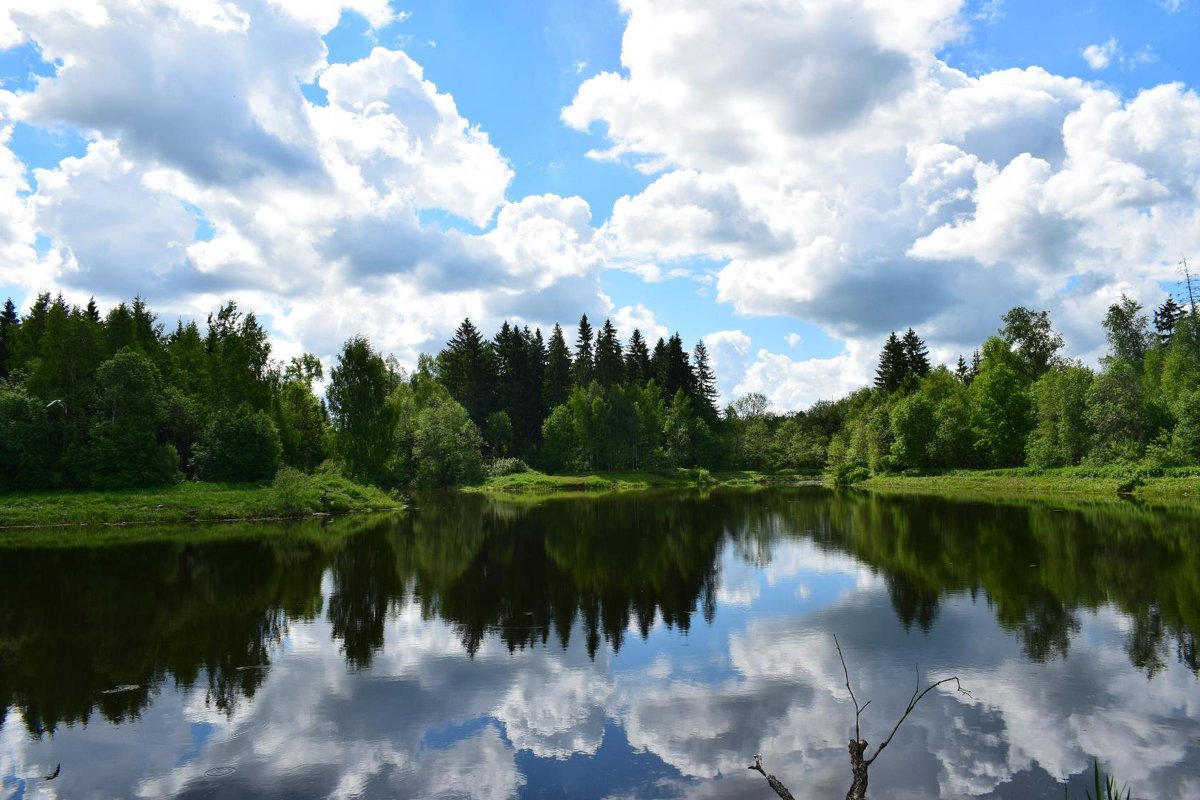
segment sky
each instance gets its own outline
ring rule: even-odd
[[[1106,349],[1100,319],[1124,293],[1151,309],[1179,288],[1181,258],[1200,266],[1200,0],[921,0],[510,0],[502,5],[462,0],[1,0],[0,5],[0,292],[25,309],[39,291],[109,307],[140,294],[170,329],[178,318],[202,320],[229,298],[259,315],[280,359],[312,351],[331,367],[344,340],[360,333],[405,365],[442,348],[464,316],[491,335],[503,321],[573,331],[580,315],[612,320],[625,339],[636,325],[651,340],[679,331],[687,346],[706,341],[724,400],[762,391],[778,411],[799,409],[868,384],[887,333],[914,327],[939,363],[972,353],[1014,305],[1048,310],[1071,355],[1094,365]]]

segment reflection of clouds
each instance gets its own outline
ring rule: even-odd
[[[859,701],[873,700],[863,719],[864,735],[875,746],[899,716],[914,684],[913,662],[921,662],[922,684],[956,672],[974,697],[960,696],[949,686],[925,698],[872,770],[872,786],[887,786],[889,797],[984,797],[1036,765],[1059,778],[1088,770],[1093,756],[1146,798],[1182,798],[1195,786],[1196,736],[1200,729],[1195,677],[1176,664],[1151,680],[1131,668],[1121,648],[1121,615],[1106,610],[1087,618],[1085,635],[1075,638],[1068,659],[1039,665],[1023,658],[1011,638],[1000,632],[986,605],[962,599],[949,601],[931,633],[909,636],[896,624],[884,589],[843,597],[836,606],[805,617],[758,619],[729,635],[730,662],[740,677],[711,686],[690,682],[658,683],[625,692],[625,724],[631,742],[655,754],[685,774],[720,779],[694,796],[761,796],[761,782],[747,782],[741,773],[755,752],[762,752],[769,768],[793,788],[815,797],[843,794],[850,781],[845,748],[854,720],[832,634],[840,637]]]
[[[508,738],[517,750],[529,750],[538,756],[564,759],[575,753],[595,754],[601,744],[607,702],[613,690],[610,677],[582,669],[566,669],[558,662],[550,660],[548,674],[518,673],[492,715],[504,724]]]
[[[1054,779],[1086,771],[1093,755],[1144,798],[1196,798],[1200,700],[1194,675],[1172,663],[1150,680],[1131,666],[1122,648],[1128,633],[1127,619],[1111,610],[1080,614],[1082,626],[1065,659],[1036,665],[1025,659],[1015,638],[999,628],[988,605],[961,596],[947,599],[929,633],[909,633],[897,624],[887,591],[878,578],[845,557],[830,557],[809,543],[777,540],[770,545],[778,596],[798,597],[823,574],[853,575],[858,586],[822,610],[754,619],[733,629],[697,625],[686,638],[658,624],[647,642],[631,636],[617,659],[603,646],[590,661],[582,635],[572,635],[570,648],[533,647],[516,652],[489,636],[470,660],[453,625],[423,617],[415,603],[400,604],[386,620],[385,643],[369,670],[349,671],[326,619],[292,623],[257,694],[226,713],[205,702],[204,680],[194,690],[161,691],[133,723],[117,726],[101,721],[65,728],[40,743],[27,740],[15,711],[0,732],[0,776],[44,776],[61,760],[63,777],[44,788],[72,798],[226,796],[504,798],[517,795],[526,781],[516,766],[519,750],[547,760],[614,752],[622,768],[638,772],[653,757],[684,776],[677,786],[660,784],[654,796],[763,798],[765,786],[745,765],[760,751],[769,769],[805,797],[842,797],[850,780],[845,748],[854,720],[832,634],[840,639],[859,700],[873,701],[864,718],[864,736],[874,745],[888,732],[912,689],[914,663],[919,661],[924,681],[957,673],[973,698],[946,690],[926,697],[871,772],[876,793],[891,798],[969,798],[1012,792],[1006,785],[1040,767]],[[768,579],[729,549],[721,577],[765,587]],[[634,755],[609,747],[604,725],[620,723]],[[225,778],[207,778],[204,772],[225,765],[237,770]]]

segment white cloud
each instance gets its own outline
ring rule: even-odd
[[[852,372],[860,377],[886,331],[914,326],[938,353],[968,352],[997,328],[1001,314],[1017,304],[1048,309],[1076,354],[1094,354],[1103,342],[1094,307],[1103,287],[1125,280],[1145,305],[1162,301],[1154,282],[1168,279],[1172,253],[1186,251],[1196,232],[1197,182],[1193,175],[1196,92],[1180,84],[1161,85],[1125,99],[1106,87],[1032,67],[968,75],[937,60],[938,47],[962,33],[966,16],[1000,11],[999,3],[970,9],[955,1],[907,6],[834,0],[795,7],[779,2],[732,4],[712,1],[628,0],[621,73],[603,73],[585,81],[562,117],[569,126],[606,132],[609,145],[598,155],[665,172],[644,191],[618,201],[604,231],[616,262],[655,280],[665,265],[700,258],[718,261],[717,299],[745,315],[790,315],[817,325],[858,352]],[[829,398],[843,385],[841,364],[782,362],[771,356],[752,369],[746,387],[767,387],[788,406],[817,392]],[[1116,40],[1098,49],[1116,59]]]
[[[736,399],[733,389],[743,379],[747,367],[746,360],[752,344],[751,338],[740,330],[723,330],[707,334],[702,337],[709,354],[710,365],[715,376],[722,403],[729,403]]]
[[[1102,44],[1091,44],[1084,48],[1081,53],[1084,59],[1093,70],[1102,70],[1109,66],[1113,59],[1119,55],[1120,50],[1116,38],[1111,38]]]
[[[766,395],[774,408],[784,411],[805,409],[818,400],[840,397],[871,382],[870,363],[875,354],[852,341],[845,352],[830,358],[816,358],[797,361],[787,356],[760,349],[741,380],[733,389],[734,397],[756,392]]]

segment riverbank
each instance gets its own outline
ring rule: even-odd
[[[553,475],[535,471],[522,472],[488,479],[481,485],[465,487],[460,491],[489,494],[514,495],[537,495],[582,492],[622,492],[664,488],[733,486],[745,487],[772,484],[788,484],[820,482],[820,476],[791,473],[773,474],[751,471],[715,471],[677,468],[651,471],[629,471],[596,473],[584,475]]]
[[[976,497],[992,499],[1003,498],[1041,499],[1051,500],[1066,497],[1106,500],[1132,499],[1159,504],[1176,505],[1200,505],[1200,474],[1189,474],[1195,470],[1167,470],[1161,475],[1144,475],[1133,471],[1123,474],[1119,471],[1092,471],[1075,468],[1035,470],[1019,468],[1009,470],[959,471],[938,475],[875,476],[853,485],[858,488],[880,493],[933,495],[961,499]]]
[[[343,514],[401,508],[403,502],[376,488],[359,485],[339,476],[327,474],[311,475],[292,473],[288,479],[266,484],[232,484],[185,482],[161,488],[132,490],[37,493],[0,495],[0,528],[199,522],[301,517],[325,512]],[[321,502],[322,491],[328,492],[328,504]]]

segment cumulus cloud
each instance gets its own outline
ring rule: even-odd
[[[162,316],[202,316],[231,295],[268,321],[280,354],[309,350],[330,358],[347,337],[366,332],[380,348],[411,364],[420,350],[438,349],[467,314],[487,329],[509,316],[535,323],[553,320],[565,309],[595,313],[607,307],[596,276],[602,262],[587,204],[578,197],[536,196],[510,202],[505,196],[514,171],[483,129],[461,116],[451,95],[439,90],[405,52],[379,47],[352,63],[328,64],[322,37],[346,11],[357,12],[375,29],[400,19],[387,2],[293,3],[259,0],[234,3],[114,0],[89,4],[21,3],[0,13],[4,44],[29,42],[57,68],[24,93],[0,92],[0,242],[5,282],[113,302],[141,293]],[[42,127],[65,126],[80,131],[90,142],[86,153],[39,172],[33,185],[7,143],[15,120]],[[427,221],[426,211],[452,215],[491,231],[473,234]],[[300,85],[315,83],[325,93],[322,103],[306,100]],[[42,258],[33,249],[40,233],[50,245]]]
[[[1000,3],[972,10],[956,2],[921,4],[920,10],[842,0],[803,5],[628,0],[621,72],[602,73],[585,81],[562,117],[571,127],[604,131],[610,145],[594,154],[662,173],[646,190],[618,201],[604,230],[607,241],[652,277],[660,265],[698,257],[718,260],[717,298],[743,314],[796,316],[857,347],[853,373],[860,377],[886,331],[915,326],[937,352],[969,349],[995,330],[1000,314],[1017,304],[1048,308],[1076,354],[1094,354],[1102,344],[1095,301],[1123,282],[1146,304],[1161,302],[1156,282],[1169,279],[1173,255],[1196,230],[1197,184],[1193,164],[1195,91],[1180,84],[1159,85],[1126,99],[1107,87],[1033,67],[968,75],[937,59],[938,47],[961,35],[972,18],[1000,12]],[[802,368],[768,354],[756,371],[782,379]],[[844,374],[839,366],[812,364],[809,388],[844,386],[818,372]],[[772,384],[776,399],[807,397],[796,379],[788,390]],[[1116,40],[1089,51],[1109,61],[1119,56]]]

